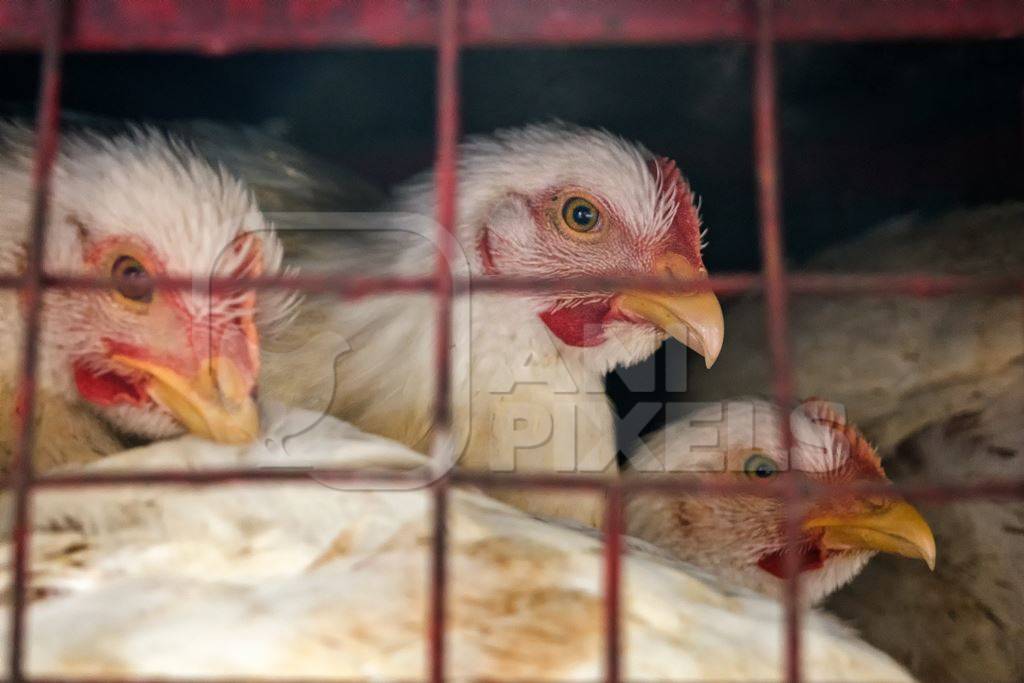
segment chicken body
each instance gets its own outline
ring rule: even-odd
[[[977,680],[1006,683],[1024,680],[1024,553],[1024,500],[984,499],[934,505],[927,511],[944,552],[934,574],[881,557],[866,570],[863,578],[830,599],[827,606],[878,645],[905,663],[923,680],[942,682]],[[938,482],[1024,481],[1024,381],[1017,381],[981,408],[963,411],[923,428],[900,443],[887,465],[896,481],[918,484]]]
[[[252,393],[259,368],[259,329],[288,314],[288,298],[262,297],[258,303],[253,292],[212,292],[204,283],[210,276],[244,276],[277,271],[282,256],[278,240],[242,184],[199,158],[185,143],[147,128],[112,137],[82,131],[63,135],[53,174],[44,267],[49,274],[111,279],[110,289],[77,290],[51,289],[44,294],[38,370],[37,465],[44,469],[64,462],[86,460],[120,449],[126,440],[161,438],[190,431],[219,440],[237,441],[252,438],[258,427]],[[7,123],[0,125],[0,272],[13,275],[23,271],[32,200],[33,135],[27,128]],[[0,340],[8,352],[0,361],[0,455],[5,468],[11,454],[15,430],[15,392],[23,340],[23,314],[15,291],[0,293]],[[197,285],[191,290],[156,290],[151,279],[161,276],[193,276]]]
[[[875,450],[825,402],[809,401],[788,417],[795,445],[788,453],[781,441],[782,413],[775,405],[759,399],[735,399],[700,408],[662,430],[646,437],[643,446],[629,459],[629,476],[662,476],[666,473],[697,478],[706,483],[749,480],[767,482],[793,477],[818,484],[887,482]],[[783,595],[787,538],[785,508],[779,499],[752,495],[642,494],[631,499],[626,517],[630,533],[669,550],[673,555],[726,580],[774,597]],[[837,495],[814,504],[804,517],[798,549],[802,596],[814,604],[855,577],[876,552],[890,552],[924,560],[934,567],[936,548],[930,528],[918,511],[898,497]]]
[[[884,296],[803,296],[793,298],[790,316],[794,376],[798,395],[824,395],[845,407],[885,457],[898,443],[924,427],[954,414],[983,407],[1024,375],[1024,322],[1018,296],[967,293],[940,297]],[[1024,217],[1024,204],[1012,203],[973,210],[960,210],[930,219],[914,216],[895,219],[849,242],[826,250],[805,266],[811,272],[927,273],[951,275],[1012,276],[1024,272],[1024,241],[1020,240]],[[729,310],[730,341],[713,373],[692,373],[687,390],[695,402],[770,391],[770,372],[761,301],[741,301]]]
[[[604,393],[604,373],[643,360],[671,333],[702,353],[710,366],[722,345],[723,324],[717,300],[710,293],[670,294],[606,291],[568,291],[547,295],[475,293],[455,301],[452,352],[453,441],[462,466],[493,471],[567,471],[603,473],[615,472],[614,416]],[[608,133],[553,124],[506,131],[470,141],[461,147],[456,237],[460,248],[451,268],[456,276],[546,278],[632,274],[686,279],[707,277],[701,258],[701,234],[693,196],[673,163]],[[435,309],[432,296],[402,294],[348,302],[309,299],[279,345],[269,349],[261,382],[266,394],[284,402],[327,412],[426,452],[431,441],[435,362]],[[390,214],[361,219],[355,229],[310,235],[293,261],[306,272],[331,270],[370,275],[423,275],[432,273],[436,259],[433,180],[428,174],[401,189]],[[599,501],[583,502],[572,496],[509,497],[535,511],[595,522]],[[298,378],[299,368],[316,368],[312,382]]]
[[[1018,428],[1024,421],[1024,316],[1019,295],[977,292],[934,297],[886,296],[797,297],[791,303],[790,324],[797,392],[826,395],[847,409],[878,447],[895,482],[968,484],[988,479],[1024,479],[1024,448]],[[913,565],[880,558],[857,580],[828,600],[834,611],[851,619],[868,640],[899,657],[924,680],[943,682],[970,680],[1019,681],[1024,670],[1024,650],[1019,646],[1024,622],[1024,592],[1018,580],[1024,547],[1019,501],[946,502],[927,513],[942,549],[934,574]],[[913,273],[1019,277],[1024,270],[1024,203],[1009,203],[936,215],[898,218],[823,253],[806,264],[810,271]],[[695,401],[766,389],[769,375],[760,302],[742,302],[729,311],[730,341],[713,373],[691,375],[689,387]]]
[[[143,468],[312,467],[308,482],[236,484],[229,487],[142,487],[40,492],[35,501],[27,668],[35,676],[251,678],[286,676],[328,680],[360,678],[409,681],[422,677],[427,656],[431,494],[424,490],[353,490],[316,473],[318,467],[389,470],[422,467],[426,459],[391,441],[361,433],[340,421],[300,411],[276,411],[264,417],[267,438],[248,446],[211,444],[188,436],[116,455],[85,467],[91,472]],[[594,534],[535,519],[474,491],[457,490],[450,495],[446,675],[453,680],[596,680],[603,674],[602,543]],[[773,680],[782,676],[784,614],[776,603],[714,581],[690,567],[653,555],[642,542],[632,543],[623,563],[623,676],[630,680]],[[910,681],[903,669],[826,615],[811,612],[804,621],[804,672],[808,681]]]

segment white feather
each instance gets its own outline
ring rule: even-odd
[[[348,491],[311,480],[301,484],[237,484],[198,489],[176,486],[41,491],[34,500],[31,568],[34,595],[29,614],[28,670],[35,676],[300,676],[330,678],[415,679],[425,674],[431,497],[427,491]],[[448,673],[454,679],[594,680],[602,672],[601,542],[591,534],[535,519],[475,492],[455,490],[450,503]],[[671,563],[635,544],[624,562],[624,664],[626,677],[638,680],[766,680],[782,676],[782,612],[776,603],[717,585],[685,566]],[[130,451],[87,466],[90,471],[128,468],[320,465],[409,469],[427,460],[390,441],[364,435],[348,425],[303,412],[275,410],[267,419],[269,440],[247,448],[215,445],[187,437]],[[899,666],[823,614],[810,613],[805,621],[804,665],[808,680],[911,681]]]
[[[659,329],[620,322],[608,324],[605,344],[584,348],[565,345],[539,320],[538,313],[553,302],[525,295],[476,292],[455,301],[452,331],[452,403],[456,447],[464,466],[486,470],[614,472],[615,468],[615,418],[604,393],[604,375],[613,368],[635,364],[652,354],[666,337]],[[268,349],[261,384],[264,394],[292,405],[322,410],[427,453],[431,439],[436,310],[430,297],[401,294],[347,302],[328,297],[308,299],[295,324],[282,341]],[[651,152],[606,132],[555,123],[508,130],[470,139],[460,150],[456,258],[451,266],[456,275],[483,276],[484,270],[478,246],[484,227],[512,242],[527,240],[532,219],[523,216],[522,202],[508,201],[558,186],[582,187],[602,198],[620,214],[624,227],[640,240],[658,241],[668,228],[676,210],[677,194],[663,192]],[[295,242],[300,250],[293,259],[305,272],[332,271],[370,275],[423,275],[432,273],[436,262],[433,176],[427,173],[399,189],[392,213],[357,219],[354,232],[351,216],[321,215],[317,227],[329,230]],[[516,493],[507,498],[534,511],[594,522],[600,514],[593,505],[572,496],[529,496]],[[648,273],[645,264],[636,264],[637,273]]]
[[[253,266],[242,275],[273,274],[280,270],[284,249],[245,185],[221,167],[211,165],[185,141],[151,128],[130,126],[116,135],[103,135],[91,130],[62,133],[53,169],[44,264],[48,274],[106,278],[110,271],[89,260],[102,245],[116,244],[142,248],[160,262],[160,275],[193,277],[194,286],[177,297],[193,320],[201,321],[221,314],[235,302],[230,296],[210,297],[209,278],[237,275],[243,264]],[[75,360],[94,367],[97,359],[107,360],[107,340],[146,348],[168,340],[152,336],[179,334],[183,345],[189,331],[176,328],[150,334],[161,323],[114,304],[109,291],[47,290],[43,300],[38,374],[40,429],[37,464],[41,468],[119,450],[122,434],[151,438],[179,433],[183,430],[170,414],[153,406],[87,404],[79,398],[71,370]],[[32,205],[33,132],[20,124],[0,121],[0,272],[11,276],[22,273]],[[12,448],[14,396],[24,332],[23,314],[14,291],[0,292],[0,345],[18,351],[0,357],[0,466],[5,466]],[[257,301],[256,322],[264,335],[291,318],[297,298],[289,293],[262,292]],[[259,262],[249,250],[234,249],[247,234],[259,243]]]

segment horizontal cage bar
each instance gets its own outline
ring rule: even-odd
[[[78,0],[65,49],[69,51],[154,50],[190,50],[215,55],[247,50],[347,47],[433,47],[437,44],[438,4],[429,0],[256,0],[202,3],[174,0],[159,2],[126,2],[115,0]],[[757,35],[754,3],[737,0],[549,0],[527,3],[517,0],[465,0],[461,5],[460,41],[464,47],[602,44],[657,44],[731,40],[750,41]],[[789,0],[772,7],[774,40],[784,41],[838,41],[928,39],[1002,38],[1024,35],[1024,15],[1017,0],[961,0],[953,3],[930,0]],[[0,3],[0,47],[9,50],[33,50],[41,45],[45,0]]]
[[[439,257],[437,273],[421,277],[363,278],[340,274],[199,279],[188,277],[154,278],[156,287],[221,291],[243,288],[295,290],[354,298],[387,293],[432,293],[438,301],[436,424],[444,434],[451,417],[447,414],[451,297],[477,290],[517,293],[628,288],[664,291],[714,291],[722,294],[765,293],[776,398],[785,406],[792,397],[792,374],[785,331],[789,295],[897,295],[921,297],[971,293],[1024,294],[1024,276],[976,277],[933,274],[787,273],[783,261],[777,175],[778,158],[771,45],[780,40],[879,40],[917,38],[1001,38],[1024,35],[1024,15],[1018,2],[967,0],[958,3],[822,0],[791,0],[787,3],[654,0],[646,2],[552,0],[526,8],[517,0],[448,0],[440,3],[387,0],[298,0],[209,3],[132,3],[109,0],[81,0],[74,4],[65,50],[193,50],[213,55],[243,50],[347,46],[370,47],[439,47],[438,152]],[[764,273],[723,274],[706,280],[682,282],[624,275],[554,280],[452,278],[447,272],[455,199],[455,163],[458,116],[457,61],[460,46],[674,43],[757,39],[759,47],[755,109],[762,206],[760,225]],[[18,498],[11,653],[12,680],[25,680],[22,670],[29,493],[31,489],[142,484],[213,485],[248,482],[320,481],[324,483],[432,486],[435,498],[429,651],[430,679],[444,680],[446,514],[449,483],[490,488],[586,489],[608,495],[605,550],[606,679],[617,682],[620,672],[620,610],[623,495],[638,493],[763,496],[783,499],[795,519],[793,504],[838,494],[900,494],[915,500],[942,502],[988,498],[1024,499],[1024,480],[889,485],[735,482],[704,482],[678,477],[614,480],[579,474],[513,474],[452,470],[438,478],[431,472],[393,473],[322,469],[290,469],[117,472],[37,476],[31,471],[30,448],[24,446],[10,485]],[[42,45],[48,2],[37,0],[0,5],[0,50],[35,50]],[[44,288],[105,289],[111,280],[42,274],[38,257],[26,276],[0,276],[0,288],[18,288],[38,298]],[[786,598],[788,680],[799,681],[800,624],[794,572]],[[58,98],[45,88],[40,128],[53,143]],[[37,177],[36,203],[44,208],[47,190],[45,169]],[[23,389],[33,390],[35,363],[25,363]],[[41,252],[44,221],[37,216],[34,245]],[[48,52],[58,56],[51,33]],[[59,64],[52,75],[59,82]]]
[[[992,276],[914,273],[831,273],[791,272],[784,276],[790,294],[826,295],[935,297],[962,294],[1010,295],[1024,294],[1024,274]],[[629,289],[678,292],[711,291],[727,296],[761,292],[765,287],[762,273],[742,272],[713,275],[706,279],[671,280],[645,275],[582,276],[561,278],[523,278],[506,276],[456,277],[452,279],[453,294],[466,294],[476,291],[539,293],[575,290],[609,290]],[[311,294],[329,294],[349,298],[401,293],[429,293],[437,290],[436,276],[365,277],[339,274],[273,275],[237,278],[226,277],[174,276],[153,277],[151,281],[157,289],[182,290],[201,288],[204,292],[217,293],[243,288],[261,290],[289,290]],[[43,274],[42,285],[47,288],[74,289],[109,289],[115,281],[110,278]],[[13,275],[0,275],[0,289],[16,289],[25,287],[26,277]]]
[[[438,476],[427,470],[383,472],[337,468],[296,468],[239,468],[200,470],[146,470],[49,474],[36,477],[32,486],[39,488],[67,488],[115,486],[128,484],[205,486],[226,483],[318,482],[350,485],[387,486],[406,484],[412,487],[429,486]],[[613,484],[628,493],[684,493],[700,495],[737,495],[782,498],[793,493],[785,483],[742,480],[731,482],[706,482],[678,473],[668,473],[657,478],[643,477],[609,480],[598,475],[575,473],[501,473],[455,469],[446,475],[452,483],[491,489],[528,488],[559,490],[604,490]],[[917,499],[1024,498],[1024,480],[956,482],[936,482],[917,484],[880,483],[841,483],[825,484],[806,482],[799,487],[800,496],[813,498],[841,494],[879,495],[898,494]]]

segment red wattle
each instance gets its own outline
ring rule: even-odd
[[[114,373],[98,373],[90,368],[83,362],[79,361],[74,364],[73,373],[77,389],[82,398],[94,404],[104,406],[127,403],[135,405],[141,405],[147,401],[148,397],[142,386]]]
[[[598,301],[569,306],[542,312],[538,315],[551,331],[565,344],[578,347],[589,347],[601,344],[604,340],[604,324],[611,309],[611,304],[606,301]]]
[[[801,546],[798,550],[798,566],[801,573],[822,568],[828,554],[816,543]],[[786,553],[783,549],[761,557],[758,561],[758,567],[781,579],[787,578],[786,569]]]

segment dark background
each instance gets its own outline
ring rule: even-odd
[[[778,50],[786,250],[792,265],[889,217],[912,211],[931,212],[1024,197],[1022,90],[1024,86],[1024,40],[964,43],[886,43],[855,45],[782,45]],[[708,45],[666,48],[469,50],[462,58],[463,130],[472,133],[556,117],[581,124],[603,126],[676,159],[703,200],[703,215],[711,243],[704,257],[713,273],[759,267],[751,120],[751,50],[745,45]],[[116,117],[155,119],[207,118],[252,124],[272,123],[297,145],[312,149],[384,188],[431,163],[434,128],[434,54],[424,50],[244,54],[219,59],[175,54],[70,55],[66,60],[63,101],[67,109]],[[5,105],[32,105],[37,87],[38,63],[36,56],[0,54]],[[608,384],[621,409],[652,395],[628,392],[619,377]],[[653,394],[665,398],[664,385]]]

